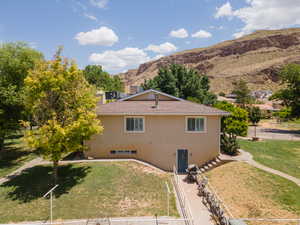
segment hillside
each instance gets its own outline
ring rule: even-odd
[[[211,90],[217,93],[223,90],[226,94],[232,90],[232,83],[240,78],[246,80],[252,90],[265,89],[277,90],[279,86],[278,77],[278,72],[282,66],[288,63],[300,63],[300,28],[294,28],[290,29],[276,30],[268,31],[264,30],[255,32],[251,34],[235,40],[226,41],[210,47],[205,48],[193,49],[177,53],[140,65],[138,69],[131,70],[121,75],[126,85],[139,85],[146,79],[152,78],[157,74],[158,68],[174,63],[183,64],[209,76],[211,83]]]

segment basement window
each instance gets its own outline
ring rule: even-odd
[[[206,132],[206,118],[204,117],[186,117],[186,132],[198,133],[202,133]]]
[[[109,154],[116,155],[128,155],[137,154],[137,150],[113,150],[109,152],[111,153]]]
[[[130,133],[143,133],[145,128],[144,117],[125,117],[124,128],[125,128],[125,132]]]

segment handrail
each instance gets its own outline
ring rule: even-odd
[[[189,203],[186,201],[188,201],[183,191],[181,186],[178,181],[178,174],[175,166],[174,165],[173,170],[174,178],[176,186],[178,190],[178,196],[182,202],[183,208],[183,212],[181,213],[185,214],[183,216],[188,218],[188,220],[187,220],[189,224],[194,225],[194,223],[190,207]]]

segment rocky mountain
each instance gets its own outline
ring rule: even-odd
[[[183,64],[209,76],[211,83],[211,89],[216,93],[222,91],[228,94],[232,89],[232,82],[242,79],[246,80],[252,90],[263,90],[267,89],[274,90],[278,89],[279,85],[278,78],[278,72],[284,64],[293,63],[300,63],[300,28],[293,28],[291,29],[276,30],[268,31],[264,30],[255,32],[251,34],[238,39],[223,42],[213,46],[205,48],[194,49],[176,53],[172,55],[168,56],[140,65],[138,69],[130,70],[126,73],[120,74],[126,85],[138,85],[144,82],[144,80],[156,76],[159,68],[174,63]]]

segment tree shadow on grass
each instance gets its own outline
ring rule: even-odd
[[[20,139],[24,136],[20,134],[15,134],[8,136],[4,144],[4,146],[2,150],[0,150],[0,169],[2,169],[12,167],[20,163],[20,161],[21,161],[25,160],[26,156],[27,156],[34,153],[33,152],[26,149],[22,146],[19,145],[20,141]]]
[[[11,189],[7,194],[6,198],[24,203],[40,198],[46,193],[53,187],[52,166],[36,166],[23,171],[21,174],[2,184],[0,187],[8,187]],[[70,189],[83,181],[85,176],[90,172],[90,167],[86,166],[76,167],[72,165],[64,165],[59,167],[58,172],[59,176],[59,180],[57,189],[53,193],[57,199],[62,195],[68,193]]]

